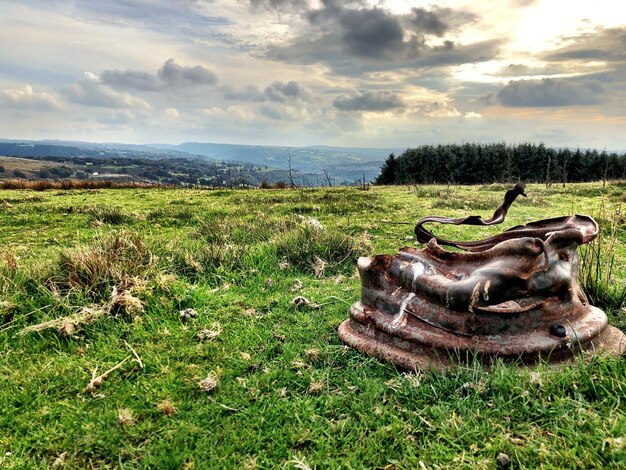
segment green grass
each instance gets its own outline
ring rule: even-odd
[[[495,468],[495,455],[506,452],[515,468],[623,468],[626,456],[626,364],[623,358],[597,359],[557,369],[542,365],[534,369],[498,364],[488,372],[473,363],[444,373],[424,372],[413,375],[341,345],[335,329],[348,315],[349,305],[360,297],[360,284],[354,268],[358,256],[394,252],[411,243],[412,225],[396,225],[430,214],[456,216],[474,213],[490,216],[505,187],[446,186],[375,188],[367,191],[345,188],[251,191],[212,191],[145,189],[78,191],[0,191],[0,312],[0,468],[45,468],[60,463],[69,468],[420,468],[420,461],[427,468]],[[596,215],[603,229],[602,253],[610,246],[611,270],[597,281],[612,323],[625,329],[626,312],[612,299],[626,277],[626,225],[620,211],[625,185],[584,184],[559,187],[529,186],[527,199],[517,200],[502,227],[436,227],[437,233],[449,238],[477,239],[532,220],[576,213]],[[85,391],[96,368],[97,376],[129,357],[92,392]],[[320,308],[295,307],[290,301],[301,294]],[[142,310],[124,308],[119,296],[141,301]],[[63,316],[77,320],[71,329],[53,322]],[[216,386],[208,392],[197,384],[210,376]],[[24,329],[52,321],[51,328],[24,333]],[[194,308],[198,316],[183,320],[180,310]],[[99,313],[85,321],[85,307]]]

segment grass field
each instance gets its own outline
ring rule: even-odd
[[[372,187],[368,192],[350,188],[230,191],[143,189],[72,191],[0,191],[0,467],[5,468],[417,468],[496,468],[496,454],[507,453],[514,468],[624,468],[626,464],[626,363],[623,358],[595,359],[559,369],[541,366],[532,369],[498,364],[488,372],[473,364],[444,373],[408,373],[343,346],[335,331],[361,293],[355,265],[358,256],[394,252],[411,243],[412,226],[392,222],[413,222],[425,215],[491,215],[507,187],[495,185],[479,187]],[[437,233],[458,239],[477,239],[532,220],[576,213],[593,215],[602,226],[605,254],[604,304],[612,324],[626,330],[626,313],[614,296],[626,285],[626,216],[622,213],[626,183],[569,185],[565,188],[531,185],[511,209],[503,227],[444,227]],[[296,296],[304,296],[310,304],[293,305]]]

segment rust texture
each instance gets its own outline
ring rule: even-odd
[[[581,351],[625,354],[626,338],[622,332],[608,325],[605,313],[590,305],[578,285],[578,246],[594,239],[598,233],[598,225],[591,217],[580,215],[543,220],[512,228],[495,236],[473,242],[458,242],[441,239],[423,227],[428,223],[480,225],[485,226],[501,223],[517,196],[526,196],[524,184],[519,184],[505,194],[504,201],[489,220],[474,216],[455,219],[434,216],[422,218],[415,227],[417,241],[427,244],[422,250],[405,246],[396,256],[384,255],[359,259],[358,266],[362,287],[362,299],[351,306],[349,319],[339,327],[339,334],[344,342],[364,352],[409,368],[442,367],[472,358],[488,363],[495,358],[533,362],[541,358],[554,362],[567,361]],[[456,247],[467,252],[445,251],[441,245]]]

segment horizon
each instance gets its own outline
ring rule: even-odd
[[[26,142],[51,142],[70,143],[75,142],[84,144],[101,145],[125,145],[151,147],[158,146],[178,147],[185,144],[216,145],[248,147],[261,147],[292,148],[296,149],[303,148],[336,148],[366,150],[397,151],[403,151],[424,146],[476,144],[487,145],[495,145],[502,144],[512,147],[525,144],[544,145],[547,147],[557,149],[569,149],[592,150],[626,154],[626,147],[622,148],[597,147],[580,145],[578,146],[566,146],[548,145],[544,142],[539,142],[521,141],[517,142],[497,141],[466,141],[439,143],[435,144],[425,143],[409,146],[387,147],[370,147],[320,144],[301,145],[259,144],[252,144],[236,142],[221,142],[183,141],[171,144],[160,142],[133,143],[118,141],[99,141],[77,140],[69,140],[53,138],[47,139],[16,139],[0,137],[0,141],[15,142],[23,141]],[[184,153],[187,151],[180,151]]]
[[[626,53],[626,8],[606,0],[597,2],[575,1],[559,4],[545,0],[509,0],[497,3],[456,0],[438,2],[383,0],[240,0],[232,3],[225,0],[106,2],[87,0],[7,1],[0,4],[0,38],[6,46],[0,53],[0,124],[10,140],[51,140],[144,145],[194,143],[288,147],[324,146],[393,149],[452,143],[543,143],[549,147],[591,148],[624,151],[626,122]]]

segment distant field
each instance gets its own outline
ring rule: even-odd
[[[420,186],[278,190],[218,191],[147,189],[72,191],[0,191],[0,468],[105,468],[495,468],[495,454],[506,452],[515,468],[623,468],[626,457],[626,364],[624,359],[597,359],[560,369],[543,366],[532,369],[497,364],[489,373],[474,364],[444,373],[408,373],[343,346],[335,331],[361,293],[355,266],[358,256],[394,252],[412,243],[412,224],[424,215],[492,215],[508,185],[482,186]],[[594,215],[601,226],[605,243],[613,239],[611,286],[618,288],[626,283],[626,183],[527,187],[528,198],[517,199],[502,227],[443,227],[437,233],[456,239],[477,239],[532,220],[576,213]],[[610,321],[626,332],[626,312],[623,305],[609,308]],[[291,300],[302,295],[314,305],[294,306]],[[7,171],[23,159],[0,160]],[[97,384],[91,380],[117,366]]]
[[[13,176],[12,172],[16,170],[22,171],[30,177],[35,176],[35,173],[41,170],[47,170],[51,168],[61,166],[59,163],[21,158],[13,157],[0,157],[0,166],[5,168],[4,174],[0,174],[2,176],[12,177]]]

